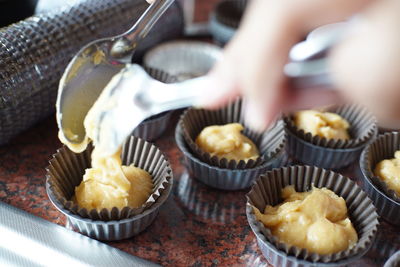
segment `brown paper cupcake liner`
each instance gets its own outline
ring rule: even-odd
[[[205,184],[214,188],[225,190],[241,190],[250,187],[256,178],[267,170],[283,166],[288,162],[288,158],[283,147],[273,158],[271,158],[260,165],[253,168],[245,169],[235,169],[235,170],[216,167],[208,164],[198,159],[190,150],[188,145],[187,145],[183,136],[183,131],[180,124],[178,122],[175,133],[175,137],[178,147],[183,153],[186,166],[190,175],[191,176]],[[278,143],[274,144],[278,146]]]
[[[132,135],[136,136],[148,141],[152,141],[156,139],[162,135],[168,127],[169,123],[172,113],[171,111],[167,111],[153,116],[149,118],[144,121],[133,131]],[[144,67],[147,73],[153,78],[161,82],[166,83],[172,83],[177,82],[176,77],[165,72],[161,70],[149,67]]]
[[[346,104],[348,105],[332,106],[321,110],[331,112],[338,114],[347,120],[350,124],[349,133],[351,139],[347,140],[333,139],[329,139],[322,137],[314,136],[310,133],[307,133],[296,127],[292,118],[290,115],[284,117],[287,129],[301,139],[317,146],[329,148],[339,149],[353,148],[358,147],[368,142],[376,135],[377,129],[376,119],[368,110],[360,106],[351,104]]]
[[[400,132],[392,132],[381,135],[373,142],[364,149],[360,159],[360,167],[363,174],[365,189],[374,202],[380,215],[389,222],[396,225],[400,225],[400,196],[395,191],[388,188],[386,184],[378,177],[374,176],[374,168],[381,160],[393,158],[395,151],[400,150]]]
[[[183,131],[184,138],[190,149],[200,160],[210,165],[221,168],[234,169],[247,169],[256,167],[261,165],[273,157],[284,148],[285,142],[284,123],[280,120],[272,127],[263,133],[258,133],[247,128],[243,119],[243,102],[240,98],[225,107],[218,110],[207,110],[203,109],[189,108],[181,117],[179,124]],[[260,156],[255,160],[249,160],[246,162],[243,160],[237,161],[224,158],[219,158],[208,153],[199,148],[195,142],[196,138],[205,127],[212,125],[222,125],[236,122],[242,124],[245,128],[243,134],[252,140],[256,145],[260,152]]]
[[[166,158],[158,148],[151,144],[137,137],[130,137],[123,146],[121,157],[123,165],[133,164],[137,167],[148,171],[152,176],[154,185],[152,193],[144,204],[138,208],[125,207],[121,209],[115,207],[111,209],[103,209],[99,211],[95,209],[89,210],[79,207],[76,203],[71,200],[75,192],[75,187],[79,185],[82,179],[86,169],[90,167],[92,147],[90,145],[87,150],[79,154],[75,154],[65,147],[59,149],[50,161],[47,170],[47,175],[46,187],[48,195],[53,204],[63,213],[66,215],[72,226],[81,232],[97,239],[108,240],[116,240],[126,238],[134,235],[145,229],[155,217],[160,207],[167,198],[170,192],[173,182],[172,175],[172,171]],[[118,229],[122,227],[123,231]]]
[[[176,77],[178,82],[205,75],[222,56],[222,49],[216,45],[205,42],[197,41],[179,40],[181,41],[172,41],[161,44],[153,48],[146,53],[143,59],[143,65],[159,69]]]
[[[362,145],[358,147],[343,149],[338,149],[322,147],[312,144],[300,138],[289,131],[287,131],[287,153],[300,162],[307,165],[312,165],[323,168],[336,170],[341,169],[348,166],[358,159],[363,149],[367,144]]]
[[[365,254],[371,246],[376,235],[378,224],[378,215],[371,201],[361,189],[361,188],[348,178],[334,172],[315,167],[307,166],[292,166],[273,170],[265,173],[258,178],[250,191],[247,195],[247,203],[246,212],[249,223],[258,240],[261,250],[269,262],[275,266],[314,266],[319,265],[336,266],[345,265]],[[294,185],[296,190],[303,192],[309,190],[314,186],[318,188],[326,187],[345,199],[347,206],[350,219],[357,232],[359,241],[354,246],[344,251],[336,253],[324,255],[310,252],[307,250],[285,244],[279,241],[255,216],[253,207],[257,207],[262,212],[266,205],[276,205],[282,202],[280,195],[280,191],[287,185]]]

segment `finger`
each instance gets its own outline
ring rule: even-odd
[[[231,66],[235,66],[231,56],[217,63],[217,65],[207,76],[209,83],[207,87],[205,88],[201,98],[199,101],[201,106],[205,108],[209,108],[214,109],[225,105],[240,95],[240,91],[237,82],[237,78],[235,74],[235,69]]]

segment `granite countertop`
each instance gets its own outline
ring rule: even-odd
[[[245,197],[246,191],[237,191],[233,192],[216,190],[208,187],[190,177],[183,166],[182,155],[175,144],[173,134],[178,115],[176,113],[173,120],[164,137],[155,142],[166,154],[172,166],[175,180],[173,191],[170,197],[162,208],[154,223],[138,236],[127,240],[107,243],[113,246],[132,254],[166,266],[270,266],[262,255],[257,246],[256,239],[247,222],[245,211]],[[45,185],[45,169],[51,156],[61,145],[57,137],[57,128],[54,118],[49,118],[14,139],[7,145],[0,147],[0,200],[57,224],[65,226],[66,221],[64,216],[51,204],[46,194]],[[382,266],[385,260],[396,251],[400,249],[400,229],[382,221],[379,230],[378,236],[371,250],[361,259],[353,264],[355,266]],[[342,171],[357,181],[358,174],[354,167]]]
[[[156,220],[143,232],[137,236],[130,239],[116,242],[107,242],[112,246],[116,247],[126,252],[157,263],[166,266],[270,266],[263,256],[258,248],[255,236],[248,225],[245,212],[245,198],[246,190],[233,192],[216,190],[206,186],[190,177],[184,168],[182,155],[176,145],[173,137],[178,115],[176,113],[168,130],[161,139],[155,142],[167,156],[172,166],[174,177],[174,187],[170,197],[162,207]],[[45,188],[45,170],[51,157],[61,145],[57,137],[57,128],[54,117],[50,117],[29,130],[13,139],[8,145],[0,146],[0,201],[7,203],[57,224],[68,227],[65,217],[52,205],[47,196]],[[382,266],[388,257],[400,248],[400,227],[396,228],[385,222],[381,222],[377,238],[371,250],[361,259],[353,264],[356,266]],[[210,1],[196,1],[196,10],[195,21],[203,21],[207,19],[207,15],[217,0]],[[354,166],[342,171],[357,181],[359,176]]]

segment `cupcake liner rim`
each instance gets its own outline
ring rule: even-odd
[[[224,171],[235,172],[233,173],[240,172],[244,172],[248,170],[254,170],[261,169],[265,168],[266,165],[268,165],[269,161],[274,159],[278,156],[284,153],[284,149],[283,149],[277,153],[267,161],[265,161],[260,165],[251,168],[241,169],[230,169],[222,168],[208,164],[208,163],[202,161],[189,151],[188,146],[185,141],[186,146],[182,146],[182,152],[187,155],[191,157],[191,159],[197,163],[201,164],[213,169]],[[177,128],[177,132],[178,130],[182,136],[183,134],[181,126],[178,123]]]
[[[379,224],[377,211],[372,201],[362,189],[353,181],[347,177],[335,172],[321,168],[310,166],[297,165],[293,166],[273,169],[258,177],[255,181],[251,189],[246,195],[247,202],[246,209],[247,217],[251,227],[257,238],[261,237],[268,249],[273,248],[282,252],[282,257],[286,257],[293,256],[293,261],[304,260],[305,265],[314,265],[322,263],[330,263],[336,265],[343,260],[351,259],[353,260],[365,254],[372,245],[374,239],[376,238],[377,228]],[[355,246],[347,248],[346,250],[329,254],[319,254],[281,241],[271,233],[270,229],[257,219],[252,206],[263,209],[258,205],[275,204],[282,203],[278,193],[274,194],[276,187],[282,189],[287,185],[294,185],[298,192],[308,191],[313,184],[319,188],[326,187],[335,192],[336,194],[345,199],[348,210],[348,214],[358,234],[358,240]],[[369,222],[366,226],[361,220],[368,220]],[[365,207],[360,209],[357,203]]]
[[[221,48],[213,44],[200,41],[174,40],[157,45],[146,53],[143,59],[143,65],[160,69],[176,77],[178,81],[184,80],[188,78],[182,78],[181,75],[188,75],[196,77],[197,76],[203,75],[208,72],[211,67],[220,59],[222,55]],[[196,62],[193,62],[194,58],[197,58]]]
[[[380,194],[385,197],[385,199],[391,202],[392,204],[400,206],[400,195],[393,190],[388,187],[386,183],[373,173],[373,167],[376,167],[371,165],[369,154],[371,147],[372,143],[366,147],[361,154],[359,161],[361,171],[363,175],[366,180],[373,188],[375,190]],[[394,135],[399,135],[400,139],[400,133],[396,132],[386,133],[378,136],[378,137],[375,141],[386,139]],[[387,159],[388,158],[383,158],[378,161]]]
[[[364,143],[356,147],[346,148],[332,148],[319,146],[306,141],[300,138],[289,130],[288,128],[286,133],[290,135],[298,138],[296,139],[300,142],[316,149],[322,149],[331,152],[351,152],[363,149],[368,143],[372,142],[372,140],[366,143]],[[376,136],[376,133],[375,134]]]
[[[285,129],[285,123],[279,119],[268,129],[261,133],[253,131],[248,128],[243,118],[243,109],[246,104],[244,100],[240,98],[236,98],[223,108],[212,111],[204,109],[200,109],[192,108],[188,109],[182,114],[178,123],[182,131],[183,136],[191,152],[199,159],[209,165],[229,169],[250,169],[268,162],[283,150],[287,141]],[[241,133],[255,143],[259,151],[260,155],[254,160],[251,159],[247,161],[243,160],[238,160],[228,159],[224,157],[219,157],[201,149],[195,142],[196,137],[202,132],[199,127],[203,129],[212,125],[224,125],[224,122],[229,123],[241,123],[245,129]],[[275,143],[271,143],[274,139]]]
[[[63,206],[59,200],[55,196],[51,189],[50,183],[46,183],[46,190],[50,200],[57,209],[67,217],[72,217],[77,220],[84,222],[88,222],[92,224],[112,225],[116,223],[116,222],[121,223],[132,221],[134,219],[139,219],[151,213],[156,209],[158,209],[161,204],[167,199],[172,188],[173,180],[172,177],[170,184],[166,187],[164,191],[167,190],[164,194],[161,194],[159,198],[155,201],[151,207],[145,210],[141,213],[128,218],[126,218],[119,220],[108,220],[110,221],[93,220],[89,218],[84,218],[77,214],[72,213],[72,212],[65,208]]]
[[[368,182],[370,186],[372,186],[374,190],[375,190],[381,195],[385,197],[385,199],[393,204],[398,205],[400,205],[400,203],[396,201],[390,197],[388,196],[378,188],[370,178],[368,177],[363,169],[361,169],[362,173],[366,176],[366,181]]]
[[[59,207],[67,210],[81,218],[87,218],[92,220],[103,221],[128,219],[140,214],[156,205],[158,199],[162,197],[167,187],[173,183],[173,173],[167,158],[161,150],[153,144],[143,139],[131,135],[122,145],[121,158],[123,163],[129,155],[133,164],[136,160],[137,167],[144,164],[149,164],[147,157],[132,158],[133,154],[126,154],[138,151],[142,153],[149,153],[154,155],[159,160],[158,167],[153,164],[154,171],[163,167],[163,173],[152,174],[153,186],[151,193],[143,204],[139,207],[131,207],[127,206],[120,208],[114,207],[110,209],[102,208],[102,210],[81,208],[78,204],[70,199],[74,193],[74,188],[71,188],[71,182],[77,186],[77,180],[81,181],[84,174],[85,169],[90,167],[90,162],[91,154],[93,150],[93,146],[89,145],[87,149],[81,153],[75,153],[71,151],[65,146],[59,148],[49,161],[49,165],[46,169],[46,186],[52,194],[50,195],[56,198],[60,205]],[[75,181],[67,180],[69,184],[69,193],[65,192],[60,192],[61,187],[58,182],[61,177],[66,175],[64,168],[66,166],[64,162],[72,163],[72,173]],[[123,218],[120,219],[110,219],[115,216]]]
[[[278,249],[272,244],[269,242],[261,231],[258,231],[255,224],[263,224],[258,221],[254,214],[253,207],[247,203],[246,205],[246,209],[249,209],[247,213],[247,217],[250,216],[254,217],[248,219],[251,219],[250,226],[257,238],[262,240],[268,247],[268,248],[272,250],[283,258],[288,258],[292,260],[305,266],[339,266],[346,265],[355,260],[359,259],[367,253],[369,249],[372,245],[376,237],[374,236],[371,241],[368,247],[364,252],[359,255],[354,255],[350,257],[342,259],[338,261],[332,262],[312,262],[302,259],[295,257],[296,256],[286,254],[285,252]]]
[[[364,130],[362,134],[348,140],[326,138],[315,135],[298,128],[295,124],[291,114],[286,114],[284,117],[287,129],[300,138],[308,142],[322,147],[333,148],[350,148],[359,146],[368,142],[377,134],[378,130],[376,118],[365,108],[359,105],[349,104],[345,104],[343,105],[337,105],[315,110],[321,110],[325,112],[332,112],[342,116],[350,122],[350,128],[357,126],[355,129]],[[365,120],[368,122],[367,127],[361,127],[360,123]],[[353,121],[350,121],[352,117]]]

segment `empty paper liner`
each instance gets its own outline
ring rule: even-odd
[[[148,141],[152,141],[156,139],[162,135],[168,126],[172,113],[167,111],[153,116],[149,118],[144,121],[133,131],[133,135],[141,138]],[[149,67],[145,67],[146,72],[153,78],[161,82],[166,83],[173,83],[177,81],[176,77],[169,74],[163,71]],[[131,115],[134,116],[134,114]]]
[[[337,149],[337,148],[342,149],[353,148],[361,146],[371,140],[377,134],[377,126],[375,117],[366,109],[357,105],[346,105],[329,107],[325,109],[320,109],[321,111],[325,111],[335,113],[346,119],[350,125],[349,132],[350,140],[330,139],[318,136],[314,136],[310,133],[307,133],[296,127],[295,123],[290,115],[284,118],[288,130],[301,139],[314,145],[322,147]]]
[[[255,132],[246,127],[243,117],[243,101],[239,99],[218,110],[211,110],[191,108],[185,111],[178,123],[182,129],[184,138],[192,153],[199,159],[207,164],[221,168],[233,169],[247,169],[256,167],[264,164],[284,149],[286,138],[285,139],[284,123],[280,120],[268,130],[262,133]],[[205,127],[213,125],[224,125],[229,123],[241,123],[245,128],[242,133],[254,142],[260,152],[260,156],[255,160],[250,159],[247,162],[243,160],[237,161],[224,158],[220,158],[202,150],[195,142],[196,138]]]
[[[384,182],[378,177],[374,175],[374,169],[379,162],[385,159],[390,159],[394,158],[394,153],[398,150],[400,150],[400,132],[392,132],[381,135],[369,145],[366,147],[361,155],[360,162],[360,167],[363,174],[364,181],[363,182],[365,189],[374,202],[377,209],[378,213],[390,223],[397,225],[400,225],[400,196],[393,190],[389,189],[385,182]]]
[[[255,179],[261,174],[270,169],[283,166],[287,163],[288,159],[283,148],[272,158],[260,165],[252,168],[244,169],[235,169],[235,170],[217,167],[208,164],[198,159],[190,150],[183,136],[183,132],[178,122],[175,133],[175,137],[178,147],[184,155],[185,164],[191,177],[192,177],[211,187],[224,190],[238,190],[245,189],[251,186]]]
[[[222,56],[222,49],[215,45],[209,43],[196,41],[173,41],[161,44],[155,47],[146,53],[143,60],[145,66],[159,69],[176,77],[178,81],[182,81],[193,78],[205,75]]]
[[[146,202],[139,208],[124,207],[122,210],[115,207],[111,209],[103,209],[99,211],[95,209],[89,210],[80,207],[70,199],[75,195],[75,187],[81,183],[86,169],[91,167],[91,156],[92,148],[90,145],[84,152],[77,154],[73,153],[67,147],[60,148],[50,161],[47,170],[47,175],[46,187],[48,195],[53,204],[65,215],[73,227],[83,233],[97,239],[108,240],[116,240],[130,237],[145,229],[155,217],[160,207],[166,200],[170,192],[173,182],[172,175],[172,171],[168,162],[165,157],[159,149],[153,145],[137,137],[130,137],[123,146],[121,157],[123,165],[127,165],[134,164],[134,166],[145,170],[151,174],[153,181],[153,191]],[[123,231],[119,228],[123,227]]]
[[[334,172],[315,167],[307,166],[292,166],[272,170],[267,172],[259,177],[254,184],[251,190],[247,195],[247,203],[246,212],[249,223],[256,236],[260,249],[269,262],[275,266],[326,266],[340,266],[349,264],[353,261],[363,256],[371,246],[375,238],[378,225],[378,216],[372,202],[361,188],[348,178]],[[344,251],[336,253],[324,255],[310,252],[306,249],[288,245],[279,241],[264,224],[256,219],[254,212],[253,207],[257,207],[262,212],[267,205],[274,206],[282,202],[281,195],[281,190],[288,185],[294,185],[297,192],[304,192],[312,189],[312,186],[319,188],[325,187],[333,191],[338,195],[345,199],[348,210],[348,215],[358,235],[358,242],[352,247]]]

